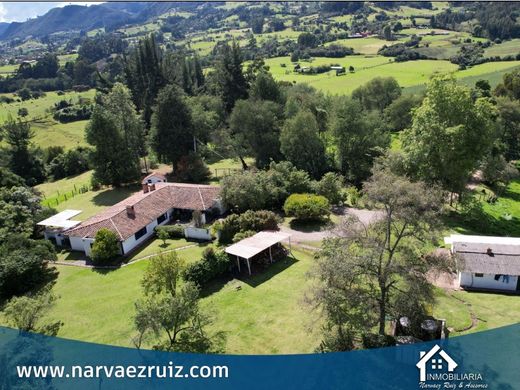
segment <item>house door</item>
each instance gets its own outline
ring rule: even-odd
[[[517,276],[517,280],[516,291],[519,292],[520,292],[520,275]]]

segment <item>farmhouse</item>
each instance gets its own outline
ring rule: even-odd
[[[202,212],[202,223],[206,222],[206,215],[221,215],[223,211],[219,198],[220,190],[217,186],[159,182],[155,184],[144,184],[142,191],[133,195],[98,214],[82,222],[60,232],[59,242],[64,246],[76,251],[80,251],[90,256],[92,244],[98,231],[103,228],[113,231],[119,239],[121,255],[126,255],[153,235],[156,226],[165,224],[173,218],[191,217],[191,213],[196,210]]]
[[[460,260],[458,275],[460,286],[467,289],[492,290],[515,292],[520,292],[520,238],[481,236],[457,235],[453,235],[445,238],[445,242],[451,245],[451,250],[452,254],[456,254]]]

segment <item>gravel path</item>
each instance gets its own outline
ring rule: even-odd
[[[330,229],[326,229],[318,231],[307,232],[293,229],[287,226],[281,226],[280,230],[291,235],[291,240],[296,243],[307,242],[314,242],[321,241],[325,238],[332,236],[335,233]],[[377,220],[382,214],[380,211],[362,209],[348,208],[344,208],[340,217],[351,215],[356,216],[363,224],[367,225]]]

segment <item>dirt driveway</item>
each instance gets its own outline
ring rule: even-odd
[[[334,235],[333,231],[334,226],[326,227],[321,230],[310,231],[302,230],[284,225],[280,227],[280,231],[291,234],[291,240],[298,243],[313,242],[321,241],[326,238]],[[348,215],[356,216],[363,224],[367,225],[375,221],[383,214],[379,211],[363,209],[348,208],[344,208],[339,215],[342,218]]]

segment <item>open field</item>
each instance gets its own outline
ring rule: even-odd
[[[302,297],[308,286],[305,275],[312,263],[312,257],[304,252],[294,250],[294,258],[289,257],[274,264],[264,271],[251,277],[241,277],[232,280],[216,282],[203,291],[202,305],[213,312],[215,319],[212,329],[226,332],[227,338],[226,353],[277,353],[310,352],[316,347],[320,336],[315,332],[310,332],[307,327],[312,316],[302,305]],[[116,345],[132,346],[131,338],[134,334],[132,320],[134,309],[134,303],[141,295],[140,279],[149,261],[144,260],[113,271],[100,271],[68,266],[58,266],[59,277],[53,291],[60,297],[55,308],[50,313],[48,317],[61,320],[65,323],[58,336]],[[189,261],[199,258],[202,251],[189,253],[187,249],[178,252]],[[235,290],[239,284],[241,289]]]
[[[72,91],[59,95],[55,92],[47,92],[45,96],[38,99],[32,99],[25,101],[16,101],[10,104],[0,103],[0,123],[4,122],[8,117],[9,115],[16,117],[19,109],[23,107],[28,108],[29,115],[25,118],[28,120],[33,120],[33,119],[46,117],[50,115],[49,111],[54,104],[62,100],[70,101],[73,103],[77,102],[80,97],[92,99],[95,94],[95,89],[84,92],[76,92]],[[13,98],[17,98],[12,94],[2,94]]]
[[[85,137],[85,128],[89,120],[85,120],[68,123],[61,123],[51,120],[45,120],[43,121],[36,121],[31,124],[31,127],[35,134],[33,141],[34,144],[42,148],[46,148],[50,146],[61,146],[67,149],[73,148],[79,146],[86,146],[87,144]]]
[[[518,314],[520,311],[520,296],[492,293],[457,291],[447,293],[441,290],[437,290],[437,304],[434,309],[434,313],[437,318],[443,318],[447,320],[447,325],[454,330],[451,334],[453,336],[491,329],[519,322]],[[476,324],[472,328],[472,315],[476,320]]]
[[[464,83],[466,79],[471,81],[489,77],[494,79],[494,85],[500,81],[503,74],[520,65],[520,61],[506,61],[481,64],[465,70],[459,71],[457,65],[441,60],[423,60],[394,63],[391,58],[379,56],[358,56],[354,55],[341,58],[316,58],[311,62],[299,62],[303,66],[308,66],[330,64],[338,64],[346,67],[353,66],[356,72],[337,77],[334,71],[315,75],[295,73],[289,57],[279,57],[266,60],[271,72],[276,79],[291,82],[306,83],[320,90],[334,94],[349,94],[356,88],[375,77],[394,77],[403,88],[410,88],[421,91],[432,74],[439,73],[453,73],[457,79]]]
[[[63,200],[63,197],[58,197],[59,201],[56,205],[56,197],[43,202],[58,211],[62,211],[68,209],[82,210],[81,214],[74,218],[81,221],[99,213],[106,208],[115,204],[131,195],[133,193],[140,189],[136,187],[123,187],[119,188],[104,188],[97,191],[90,191],[76,195],[72,197],[68,196],[68,200]]]
[[[342,39],[326,43],[326,46],[335,45],[339,45],[353,48],[356,53],[364,54],[373,55],[377,54],[378,50],[385,45],[390,46],[394,44],[399,43],[399,41],[388,41],[381,39],[377,37],[369,37],[365,38],[358,38]]]
[[[4,65],[0,66],[0,77],[1,77],[12,74],[16,72],[19,66],[19,65],[16,64],[12,65],[6,64],[8,65]]]
[[[475,207],[471,213],[467,214],[461,214],[460,211],[454,211],[447,222],[450,228],[462,234],[479,234],[499,236],[520,236],[520,180],[518,179],[510,183],[503,194],[500,195],[495,203],[490,203],[486,200],[492,195],[492,191],[487,187],[482,185],[478,186],[473,192],[473,196],[477,202]]]
[[[505,41],[499,44],[494,44],[488,48],[485,49],[484,54],[486,57],[501,56],[513,55],[514,56],[520,53],[520,39],[513,39],[511,40]]]
[[[92,171],[88,171],[78,175],[58,180],[53,182],[49,182],[37,185],[35,188],[43,194],[44,196],[49,197],[54,195],[59,191],[64,192],[68,192],[80,187],[86,185],[90,184],[91,177],[92,175]]]
[[[210,330],[226,332],[227,340],[225,349],[227,353],[265,354],[288,353],[311,353],[320,341],[319,326],[310,328],[311,323],[317,320],[316,315],[305,307],[302,301],[305,292],[309,291],[311,283],[305,275],[312,265],[312,255],[298,249],[293,250],[294,258],[289,257],[250,277],[243,275],[225,280],[217,280],[202,291],[202,305],[212,313],[214,320]],[[69,266],[58,266],[59,276],[53,291],[60,297],[49,315],[50,319],[61,320],[65,323],[58,336],[62,337],[123,346],[132,346],[134,302],[141,296],[140,281],[149,260],[143,260],[116,270],[94,270]],[[513,296],[458,291],[448,293],[438,289],[436,293],[437,303],[433,310],[435,316],[447,319],[449,327],[453,329],[452,336],[508,325],[518,321],[517,314],[520,310],[520,298]],[[179,254],[189,262],[201,257],[204,245],[179,250]],[[477,326],[471,328],[472,316],[478,318]],[[185,243],[181,240],[176,244],[173,239],[171,245],[179,247]]]

